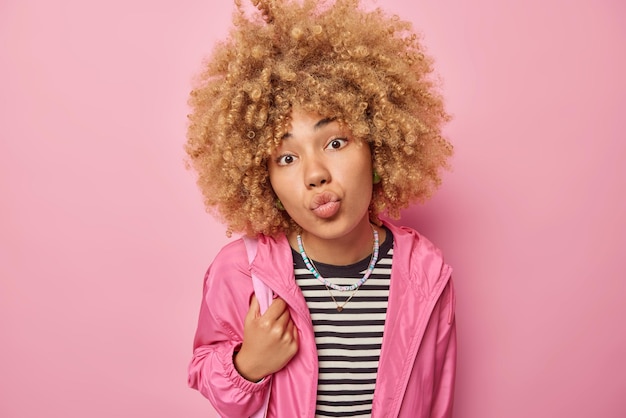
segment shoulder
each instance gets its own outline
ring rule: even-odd
[[[250,263],[244,238],[237,239],[229,243],[222,248],[215,257],[207,273],[207,277],[217,275],[222,277],[244,276],[249,280],[251,275],[250,270],[251,264],[263,267],[274,264],[272,261],[279,260],[287,254],[290,256],[289,245],[285,237],[281,236],[275,238],[262,235],[247,241],[256,246],[254,258],[254,262]]]
[[[249,265],[246,252],[245,245],[242,239],[237,239],[225,245],[216,255],[214,259],[208,268],[205,275],[205,283],[207,294],[229,294],[233,289],[242,288],[246,288],[251,276],[250,277]]]
[[[445,263],[444,257],[442,251],[423,235],[411,228],[397,226],[386,223],[385,224],[392,232],[394,239],[394,248],[393,265],[399,273],[405,274],[413,284],[419,287],[423,291],[432,291],[436,292],[441,290],[449,280],[452,270],[450,266]]]
[[[428,256],[443,260],[443,255],[442,251],[423,235],[411,228],[403,226],[397,226],[385,222],[385,226],[392,232],[394,239],[394,247],[398,247],[402,254],[423,256],[429,255]]]
[[[246,250],[244,242],[242,238],[239,238],[225,245],[216,255],[209,269],[214,269],[243,270],[247,271],[249,263],[248,263]]]

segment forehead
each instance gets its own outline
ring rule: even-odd
[[[337,118],[324,116],[314,112],[309,112],[295,108],[290,115],[290,122],[287,127],[287,131],[282,135],[281,140],[288,139],[301,133],[316,133],[330,127],[334,128],[343,129]]]
[[[338,126],[332,118],[323,117],[319,119],[315,118],[299,119],[292,120],[290,128],[281,138],[281,141],[305,134],[313,134],[324,131],[325,129],[334,125]]]
[[[324,137],[331,135],[341,135],[352,136],[351,131],[341,116],[336,117],[323,114],[314,110],[306,110],[299,106],[295,105],[287,117],[284,125],[275,127],[273,144],[268,151],[269,154],[273,154],[279,149],[285,146],[294,144],[302,140],[307,142],[319,136]]]

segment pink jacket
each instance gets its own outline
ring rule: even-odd
[[[249,266],[243,241],[237,240],[224,247],[216,257],[205,276],[204,293],[194,345],[193,357],[189,369],[189,385],[205,395],[222,417],[248,417],[262,406],[264,393],[271,382],[272,387],[268,417],[315,417],[318,363],[312,324],[307,305],[294,277],[291,250],[285,236],[276,239],[260,236],[256,259]],[[439,418],[451,416],[455,378],[456,342],[454,311],[455,301],[451,279],[451,268],[443,262],[441,252],[426,239],[413,230],[387,224],[394,236],[394,250],[388,307],[371,417]],[[299,330],[299,351],[287,366],[259,383],[249,382],[239,375],[233,364],[233,352],[242,344],[244,319],[253,293],[250,269],[288,303],[292,319]]]

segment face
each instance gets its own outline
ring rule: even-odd
[[[368,210],[372,194],[372,168],[371,153],[368,144],[352,136],[350,132],[340,126],[337,122],[318,115],[295,110],[292,114],[291,130],[283,139],[280,146],[273,154],[268,165],[271,185],[289,215],[303,230],[302,236],[310,243],[314,240],[336,240],[364,233],[371,240]]]

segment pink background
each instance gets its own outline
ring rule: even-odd
[[[0,300],[0,416],[7,418],[62,417],[212,417],[211,407],[198,393],[186,388],[186,370],[200,299],[202,275],[218,249],[227,242],[223,227],[204,212],[192,176],[182,164],[189,82],[215,40],[225,35],[231,9],[231,1],[182,0],[166,2],[139,0],[80,1],[4,0],[0,4]],[[626,220],[626,116],[626,7],[619,0],[380,1],[381,6],[415,22],[436,61],[453,119],[447,131],[456,148],[453,171],[446,175],[444,186],[430,203],[406,211],[401,222],[419,229],[444,249],[454,267],[458,294],[459,357],[456,418],[626,417],[626,282],[624,273]]]

